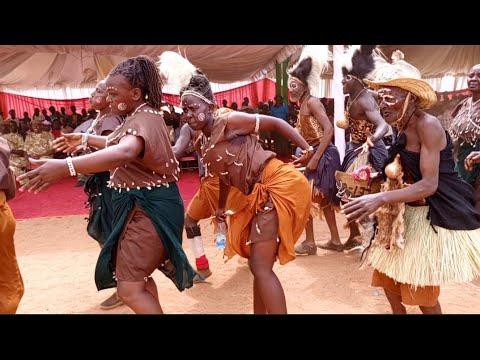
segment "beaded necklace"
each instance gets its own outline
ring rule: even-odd
[[[95,126],[104,118],[111,113],[107,113],[101,116],[99,115],[98,115],[86,132],[93,135],[97,135],[96,134]]]
[[[366,88],[363,88],[351,102],[349,97],[349,99],[347,103],[347,111],[345,111],[349,113],[350,109],[353,104],[359,97],[365,90],[366,92]]]
[[[134,116],[140,109],[142,107],[145,105],[147,105],[146,101],[145,103],[143,103],[140,105],[134,110],[130,116]]]
[[[450,129],[451,134],[456,138],[465,140],[460,144],[462,145],[466,142],[470,144],[475,144],[480,136],[480,126],[474,121],[479,119],[478,118],[472,119],[472,110],[474,106],[480,103],[480,99],[474,102],[472,96],[466,101],[470,101],[470,105],[462,106],[462,108],[453,120],[452,125]]]

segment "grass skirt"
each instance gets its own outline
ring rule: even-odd
[[[415,286],[437,286],[451,283],[470,282],[480,275],[480,229],[472,230],[450,230],[436,226],[432,227],[427,217],[429,206],[413,207],[406,205],[404,217],[405,223],[405,230],[404,234],[405,246],[403,250],[396,248],[388,250],[381,246],[376,246],[374,241],[368,253],[368,263],[376,269],[397,281]]]

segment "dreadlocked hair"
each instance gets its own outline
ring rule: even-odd
[[[116,75],[121,75],[125,77],[132,86],[140,88],[143,97],[148,105],[157,110],[160,110],[162,102],[162,94],[161,87],[163,86],[158,69],[154,60],[147,56],[143,55],[139,55],[139,56],[128,59],[118,64],[110,73],[111,76]]]
[[[351,45],[347,50],[344,56],[342,63],[342,70],[343,76],[350,75],[355,77],[361,80],[367,77],[375,68],[375,63],[373,55],[376,45]]]
[[[216,104],[215,98],[211,89],[210,83],[208,79],[204,73],[197,69],[196,73],[192,76],[187,86],[186,86],[181,89],[181,93],[187,90],[194,91],[201,94],[206,98]]]

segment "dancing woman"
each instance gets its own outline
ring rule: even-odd
[[[281,265],[295,259],[294,245],[305,227],[311,209],[311,191],[307,180],[303,174],[292,166],[275,158],[275,153],[263,149],[257,140],[258,131],[276,131],[302,148],[304,154],[294,163],[298,166],[305,166],[313,154],[313,148],[285,121],[269,116],[234,111],[225,113],[215,112],[216,102],[207,77],[181,56],[172,52],[166,52],[161,55],[159,64],[160,72],[168,81],[182,87],[181,102],[188,124],[193,129],[202,131],[207,139],[203,156],[203,163],[207,173],[220,178],[219,203],[216,212],[219,221],[224,221],[226,204],[231,185],[246,195],[244,203],[230,219],[229,234],[225,255],[229,258],[236,254],[249,259],[249,266],[254,278],[253,313],[271,314],[288,312],[283,288],[272,268],[277,257]]]
[[[138,56],[119,63],[109,74],[106,81],[108,95],[107,99],[113,112],[121,116],[127,115],[125,122],[109,136],[88,135],[85,143],[100,150],[94,153],[72,159],[60,160],[29,160],[40,167],[19,178],[30,180],[23,188],[38,192],[63,177],[75,175],[77,171],[83,173],[99,172],[111,169],[109,186],[114,189],[113,198],[114,218],[112,232],[101,251],[94,275],[98,290],[117,286],[119,298],[136,313],[163,313],[159,300],[156,285],[150,275],[157,268],[173,281],[180,291],[192,286],[195,274],[182,248],[183,217],[184,211],[183,202],[176,184],[179,169],[170,144],[165,123],[161,114],[161,81],[155,62],[147,56]],[[72,151],[81,143],[70,144]]]

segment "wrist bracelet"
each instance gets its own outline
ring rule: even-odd
[[[314,150],[313,146],[309,146],[309,148],[301,151],[302,154],[305,155],[308,153],[312,153]]]
[[[89,134],[90,133],[86,132],[82,134],[82,138],[81,143],[83,150],[86,151],[88,143],[88,140]]]
[[[76,171],[74,167],[72,158],[71,157],[67,157],[66,160],[68,168],[69,168],[70,176],[76,176]]]
[[[254,134],[258,134],[259,133],[260,119],[258,112],[257,114],[255,114],[256,123],[255,124]]]

